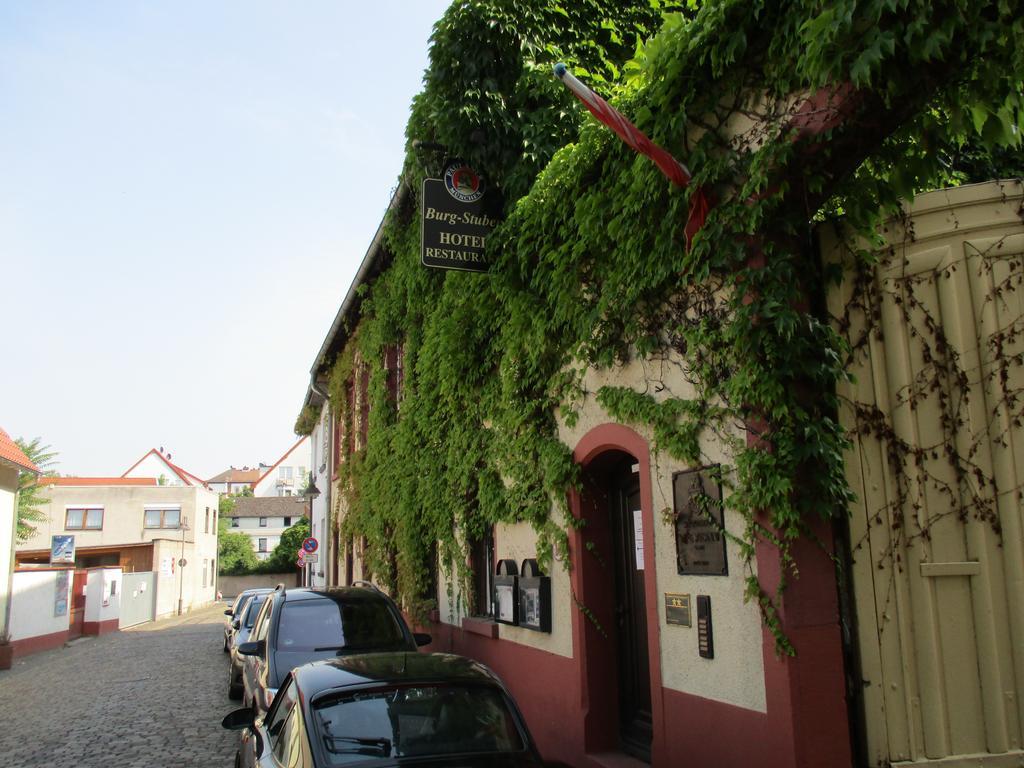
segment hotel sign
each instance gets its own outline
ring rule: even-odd
[[[497,195],[488,192],[484,180],[466,164],[456,161],[447,166],[443,179],[424,179],[421,200],[421,261],[425,267],[482,272],[489,270],[485,249],[486,238],[499,221]]]

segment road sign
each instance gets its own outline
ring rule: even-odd
[[[317,551],[319,545],[317,539],[312,537],[308,537],[303,541],[302,545],[302,549],[307,553],[313,553]]]
[[[318,554],[310,553],[305,555],[303,559],[303,563],[305,564],[318,563]]]

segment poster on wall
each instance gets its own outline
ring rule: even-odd
[[[161,576],[170,577],[173,575],[173,557],[163,557],[161,560]]]
[[[50,564],[74,564],[75,560],[75,539],[74,535],[53,535],[51,538],[51,547]]]
[[[67,616],[68,608],[69,570],[58,570],[55,587],[54,617]]]

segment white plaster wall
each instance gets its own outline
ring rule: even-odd
[[[570,576],[563,563],[556,561],[546,575],[551,578],[551,609],[552,631],[548,634],[501,623],[497,623],[499,638],[566,657],[572,657],[573,630],[572,625]],[[529,558],[536,559],[537,534],[528,523],[500,524],[495,527],[495,560],[512,559],[520,568],[523,560]],[[441,622],[458,626],[466,615],[468,602],[461,594],[460,579],[456,569],[452,568],[449,573],[438,573],[439,613]]]
[[[309,437],[306,437],[293,448],[277,466],[267,472],[253,487],[254,495],[258,497],[279,496],[277,482],[281,475],[281,467],[292,467],[292,485],[286,486],[292,490],[292,495],[300,495],[303,488],[302,480],[299,476],[299,468],[309,471],[312,467],[311,443]]]
[[[310,584],[319,587],[327,585],[330,573],[329,560],[338,557],[338,553],[330,551],[330,512],[332,495],[332,485],[330,478],[333,471],[333,449],[332,421],[329,404],[326,400],[321,408],[320,417],[309,440],[310,452],[309,470],[316,486],[321,495],[312,501],[310,513],[312,535],[319,540],[318,563],[314,566],[309,566]]]
[[[655,562],[653,571],[656,582],[658,630],[663,685],[667,688],[762,712],[766,711],[762,646],[761,620],[757,606],[744,600],[744,578],[738,546],[727,543],[728,576],[682,576],[677,573],[674,528],[665,518],[665,512],[673,507],[672,474],[692,467],[651,450]],[[589,369],[584,376],[584,391],[595,394],[603,385],[631,386],[639,391],[649,391],[644,382],[654,379],[666,382],[667,388],[655,397],[692,397],[692,389],[678,378],[677,370],[670,363],[652,363],[648,360],[600,371]],[[614,421],[590,395],[579,409],[579,419],[572,428],[560,424],[560,437],[569,447],[575,447],[583,436],[595,427]],[[711,597],[715,659],[703,659],[698,654],[696,619],[696,598],[698,594]],[[664,593],[690,594],[693,626],[689,628],[665,623]],[[709,438],[701,444],[703,464],[729,463],[723,447],[716,438]],[[738,535],[743,531],[743,519],[727,510],[725,516],[726,529]],[[631,428],[651,443],[650,431],[639,425],[629,424]]]
[[[552,630],[549,634],[498,623],[498,630],[500,638],[568,657],[573,655],[572,640],[571,591],[569,573],[563,563],[555,561],[547,574],[551,579],[551,612]],[[495,560],[512,559],[520,569],[523,559],[536,558],[536,547],[537,535],[530,524],[520,523],[515,525],[497,525],[495,532]]]
[[[10,598],[13,569],[13,543],[15,527],[15,493],[18,483],[18,471],[8,467],[0,466],[0,636],[6,633],[7,607]]]
[[[68,580],[66,593],[67,609],[63,616],[54,616],[58,570],[23,570],[14,572],[13,585],[13,597],[11,617],[11,640],[17,640],[54,634],[68,629],[71,611],[71,593],[73,582],[73,571],[68,570]]]
[[[85,621],[94,622],[101,622],[119,618],[122,581],[122,572],[120,568],[97,568],[90,569],[87,578],[87,586],[85,612]],[[116,585],[116,589],[112,590],[112,585]]]
[[[92,546],[111,546],[149,542],[158,538],[181,537],[181,529],[148,529],[144,527],[144,513],[146,508],[159,506],[180,507],[182,520],[187,520],[191,529],[186,532],[186,540],[196,535],[204,535],[216,540],[215,512],[218,499],[217,494],[200,487],[162,486],[55,486],[47,488],[45,494],[49,502],[40,506],[40,510],[46,515],[46,519],[36,523],[36,533],[27,541],[17,545],[17,551],[49,550],[53,534],[74,534],[76,548]],[[102,530],[65,530],[66,508],[78,506],[102,506],[104,510]],[[211,533],[205,533],[205,511],[208,506],[211,511]]]

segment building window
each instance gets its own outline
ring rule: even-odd
[[[280,478],[286,480],[291,480],[293,477],[293,468],[290,466],[284,466],[279,468]]]
[[[146,508],[144,514],[144,527],[147,529],[180,529],[181,517],[180,507],[173,508]]]
[[[203,562],[202,577],[202,587],[205,588],[207,587],[207,578],[208,560],[204,558]]]
[[[267,527],[267,518],[265,517],[260,517],[259,520],[259,527]]]
[[[101,530],[103,526],[103,518],[104,512],[103,508],[68,508],[66,511],[65,530]]]
[[[284,527],[290,527],[292,518],[288,516],[284,517]]]
[[[210,508],[206,506],[205,517],[205,523],[204,532],[209,534],[210,518]]]
[[[493,616],[492,595],[493,577],[495,568],[493,528],[488,528],[481,538],[470,540],[470,562],[473,575],[473,614],[479,616]]]
[[[230,520],[230,527],[234,528],[238,528],[239,526],[239,518],[235,517],[231,517]]]
[[[269,550],[267,548],[268,538],[258,538],[258,551],[261,553],[265,553]]]

